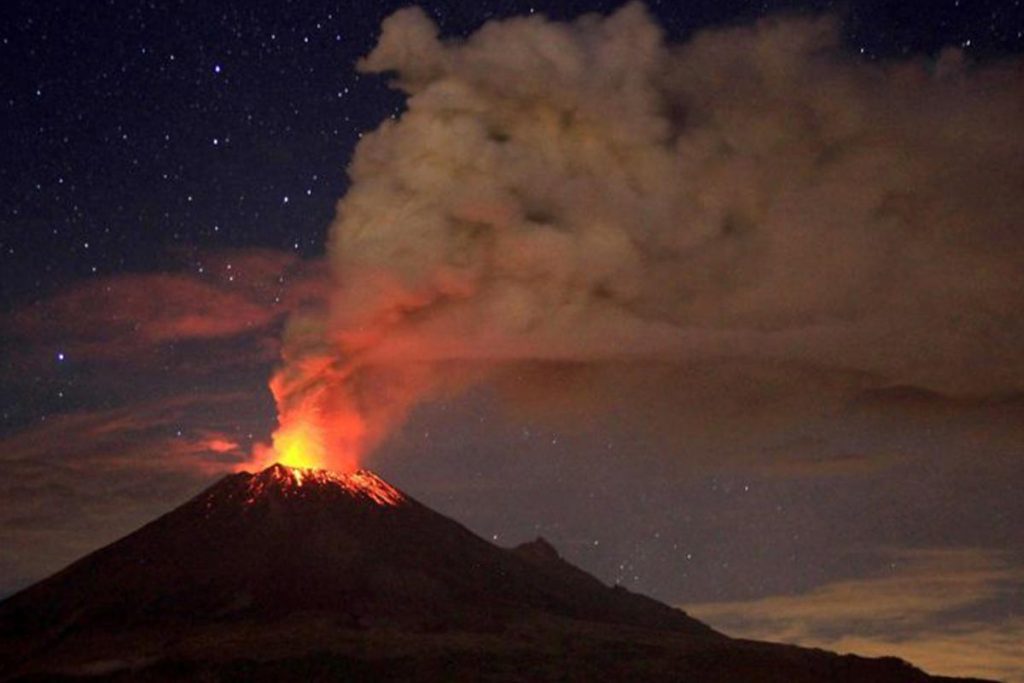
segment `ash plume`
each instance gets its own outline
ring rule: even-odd
[[[938,58],[879,63],[856,58],[842,49],[837,21],[829,17],[765,19],[753,25],[702,31],[684,44],[670,44],[642,5],[632,4],[607,17],[588,15],[568,24],[534,16],[489,22],[465,40],[445,40],[420,8],[403,9],[384,21],[379,44],[359,65],[366,73],[394,73],[394,85],[408,95],[408,110],[362,138],[350,167],[351,185],[330,228],[328,254],[336,287],[327,311],[292,320],[274,389],[285,430],[291,415],[315,416],[325,441],[357,456],[380,440],[416,402],[514,368],[546,363],[589,369],[639,393],[643,383],[621,379],[635,365],[680,368],[707,365],[768,369],[792,366],[854,379],[859,386],[912,385],[963,396],[1018,391],[1024,386],[1024,191],[1024,80],[1019,62],[972,66],[953,48]],[[536,369],[516,375],[530,401],[581,388]]]

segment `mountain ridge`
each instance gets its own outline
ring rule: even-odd
[[[740,666],[778,668],[787,678],[748,674],[742,680],[937,681],[899,660],[875,660],[730,639],[677,609],[617,586],[612,588],[561,558],[553,546],[542,538],[511,549],[499,548],[364,469],[348,474],[273,465],[262,472],[228,475],[185,503],[125,537],[86,556],[52,576],[0,602],[0,680],[25,680],[58,674],[77,680],[175,680],[204,676],[231,681],[240,666],[258,680],[261,670],[272,680],[289,680],[285,662],[292,662],[296,680],[347,678],[374,680],[450,680],[484,671],[484,680],[582,680],[623,665],[623,676],[643,671],[648,680],[671,680],[686,671],[697,680],[727,680]],[[620,653],[615,661],[600,664],[611,651]],[[527,677],[520,666],[532,661]]]

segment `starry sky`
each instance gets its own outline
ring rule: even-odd
[[[336,204],[349,188],[348,167],[363,136],[406,113],[406,96],[381,75],[356,71],[356,61],[374,49],[384,18],[408,3],[230,2],[15,2],[0,8],[0,149],[0,382],[0,596],[16,591],[183,501],[235,466],[274,429],[275,408],[266,383],[279,358],[288,314],[329,296],[325,242]],[[727,633],[875,654],[897,654],[938,672],[1024,678],[1024,663],[1015,647],[1024,637],[1024,467],[1024,382],[1010,369],[997,389],[959,394],[901,382],[856,392],[827,415],[815,410],[816,392],[832,396],[836,387],[818,375],[777,380],[806,388],[784,417],[762,411],[741,370],[688,369],[687,380],[700,387],[716,378],[745,398],[741,406],[682,402],[680,423],[717,425],[682,437],[643,421],[599,418],[577,405],[569,418],[549,419],[536,402],[509,410],[503,389],[485,383],[419,404],[365,463],[411,494],[503,546],[545,536],[569,559],[602,578],[683,607]],[[979,68],[1015,62],[1024,48],[1024,7],[1019,0],[743,2],[647,2],[648,11],[672,43],[685,43],[709,28],[750,24],[765,17],[827,15],[838,20],[845,59],[882,65],[913,61],[932,65],[948,47]],[[615,10],[621,2],[522,2],[422,2],[444,38],[466,38],[488,21],[537,13],[559,21]],[[1010,217],[1009,249],[1020,244],[1020,214]]]

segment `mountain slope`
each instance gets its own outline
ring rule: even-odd
[[[742,671],[745,680],[930,680],[899,660],[870,660],[729,639],[679,611],[619,588],[610,588],[565,561],[542,539],[510,551],[498,548],[365,471],[346,475],[274,466],[259,473],[230,475],[175,510],[0,604],[0,678],[50,680],[56,674],[146,680],[208,679],[283,680],[347,679],[440,680],[490,678],[494,680],[588,680],[621,669],[620,675],[672,680],[685,673],[695,680],[731,680]]]
[[[581,571],[577,581],[562,581],[515,555],[484,541],[453,521],[429,509],[367,472],[343,475],[274,466],[256,475],[242,473],[226,478],[186,504],[114,544],[92,554],[0,606],[0,624],[22,631],[39,631],[65,624],[123,624],[180,618],[273,615],[306,610],[327,611],[357,621],[389,617],[452,618],[470,610],[478,617],[499,616],[511,609],[537,608],[564,616],[599,619],[704,633],[709,630],[700,623],[655,602],[656,609],[634,609],[638,601],[649,608],[648,600],[628,593],[609,600],[608,589]]]

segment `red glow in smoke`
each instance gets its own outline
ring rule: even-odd
[[[239,469],[262,469],[276,462],[290,467],[324,469],[342,473],[356,472],[367,447],[367,420],[352,400],[346,380],[348,373],[337,369],[330,357],[309,357],[292,363],[277,371],[270,381],[270,388],[278,408],[278,427],[272,435],[272,446],[258,445],[254,450],[252,460]]]

